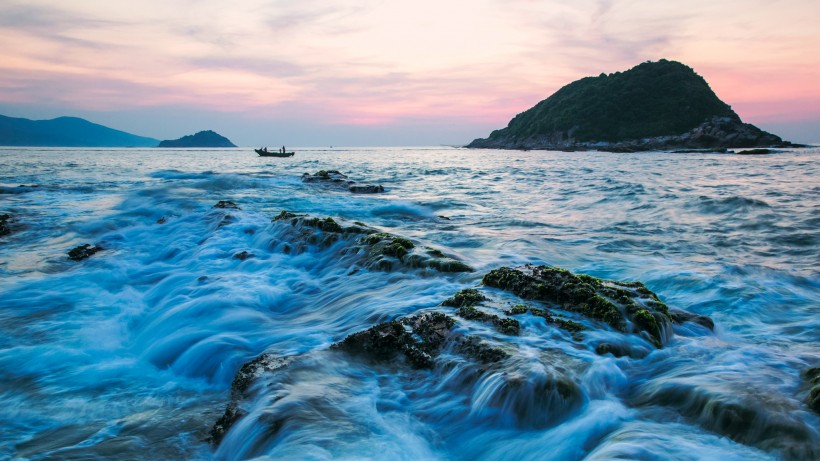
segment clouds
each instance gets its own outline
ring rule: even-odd
[[[664,57],[684,61],[708,79],[721,97],[750,111],[745,117],[766,116],[761,100],[776,105],[807,93],[820,97],[814,82],[820,80],[820,60],[814,51],[820,35],[811,24],[820,18],[817,2],[792,0],[773,5],[764,1],[722,2],[691,0],[684,9],[645,0],[589,0],[578,2],[518,0],[418,0],[412,3],[369,0],[320,1],[248,0],[228,4],[214,0],[119,2],[33,0],[0,4],[0,40],[10,45],[0,51],[0,104],[29,104],[65,114],[75,110],[118,111],[136,108],[188,107],[228,114],[247,113],[273,121],[299,116],[305,123],[370,126],[403,123],[409,120],[462,120],[482,127],[490,121],[501,127],[513,116],[575,78],[626,69],[642,61]],[[820,107],[810,105],[800,111],[820,116]],[[789,26],[773,27],[772,20]],[[788,70],[800,67],[799,75]]]

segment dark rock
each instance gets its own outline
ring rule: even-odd
[[[752,149],[736,152],[736,154],[741,155],[764,155],[773,153],[774,151],[770,149],[763,148],[760,148],[756,149]]]
[[[619,331],[628,332],[627,321],[631,322],[634,329],[639,332],[646,332],[650,341],[657,347],[662,347],[666,333],[671,328],[671,318],[666,305],[659,301],[658,297],[639,282],[621,282],[604,280],[582,274],[576,275],[566,270],[545,266],[528,266],[518,269],[503,267],[490,272],[484,276],[483,283],[487,286],[498,288],[511,292],[522,298],[558,304],[564,309],[582,314],[593,319],[603,321]]]
[[[364,194],[380,193],[384,192],[384,187],[380,185],[357,185],[355,181],[348,179],[348,176],[336,170],[320,170],[312,175],[308,173],[304,173],[301,178],[303,182],[312,183],[319,183],[331,188],[337,189],[341,191],[346,190],[353,193]]]
[[[68,252],[68,256],[70,260],[76,261],[80,261],[86,259],[90,257],[96,253],[103,250],[103,248],[99,246],[88,244],[83,244],[72,249]]]
[[[225,209],[235,209],[239,210],[241,209],[238,205],[231,201],[223,200],[221,200],[214,205],[214,208]]]
[[[573,321],[554,316],[546,309],[530,308],[522,304],[517,304],[504,313],[508,315],[518,315],[525,314],[528,312],[533,315],[541,317],[545,319],[547,323],[553,324],[571,333],[578,333],[587,330],[585,326]]]
[[[791,145],[780,138],[743,122],[735,112],[715,95],[705,80],[690,68],[678,62],[662,60],[658,62],[646,62],[624,72],[585,78],[569,84],[528,110],[514,117],[506,128],[494,131],[485,139],[476,139],[467,146],[473,148],[579,150],[602,150],[616,152],[631,152],[651,150],[698,149],[721,149],[735,147],[774,147]]]
[[[295,214],[287,211],[283,211],[272,220],[281,241],[287,242],[283,247],[283,251],[300,253],[307,250],[309,244],[327,248],[341,241],[347,242],[340,249],[343,255],[357,255],[365,267],[378,270],[392,270],[396,267],[431,269],[441,272],[469,272],[474,270],[466,264],[442,253],[430,252],[426,249],[419,248],[409,239],[376,230],[358,222],[350,224],[341,219],[321,218]]]
[[[269,354],[263,354],[255,359],[244,364],[236,374],[231,386],[231,400],[224,413],[217,421],[212,428],[210,432],[210,442],[215,445],[219,444],[231,426],[244,416],[245,412],[239,407],[240,400],[244,398],[250,385],[263,374],[267,372],[272,372],[286,367],[292,360],[288,358],[279,358]]]
[[[428,313],[421,315],[379,324],[365,331],[353,334],[332,347],[356,355],[363,356],[376,361],[391,361],[401,354],[413,368],[428,369],[434,367],[434,357],[440,349],[456,320],[441,313]]]
[[[7,214],[0,214],[0,236],[10,235],[11,231],[9,224],[11,221],[11,216]]]
[[[605,342],[597,345],[595,350],[596,354],[601,355],[611,354],[615,357],[620,357],[627,356],[638,359],[644,358],[649,353],[646,350],[633,348],[625,344],[614,344]]]
[[[807,404],[815,413],[820,414],[820,367],[814,367],[804,371],[804,377],[811,388],[810,389],[807,399]]]
[[[470,307],[480,303],[482,301],[488,299],[476,289],[465,289],[458,292],[452,297],[445,300],[441,305],[460,308],[463,307]]]
[[[193,135],[187,135],[175,140],[162,140],[157,147],[162,148],[227,148],[238,147],[228,139],[210,130],[201,131]]]
[[[161,216],[156,222],[158,224],[165,224],[167,222],[167,218],[165,216]]]
[[[251,258],[255,256],[254,254],[243,250],[243,251],[234,255],[233,258],[239,260],[244,261],[249,258]]]
[[[380,193],[384,192],[384,187],[380,185],[352,185],[349,187],[349,191],[355,193],[365,194]]]
[[[714,321],[710,317],[696,314],[681,310],[675,309],[670,309],[669,312],[673,321],[674,322],[680,324],[686,322],[692,322],[705,327],[710,330],[714,331]]]
[[[311,183],[318,182],[342,184],[346,186],[353,183],[353,181],[348,181],[348,176],[336,170],[320,170],[314,174],[304,173],[301,178],[301,181]]]

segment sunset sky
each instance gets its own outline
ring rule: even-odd
[[[743,119],[795,142],[820,142],[820,0],[694,0],[675,4],[653,0],[542,1],[524,0],[345,0],[337,1],[301,0],[179,1],[1,0],[0,11],[0,115],[41,119],[72,115],[137,134],[164,140],[211,128],[241,145],[417,145],[462,144],[506,125],[511,118],[577,78],[625,70],[646,60],[674,59],[693,67]]]

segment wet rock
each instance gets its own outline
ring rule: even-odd
[[[681,310],[675,309],[670,309],[669,311],[673,321],[678,324],[686,322],[690,322],[698,324],[710,330],[714,331],[714,321],[710,317],[696,314]]]
[[[804,371],[804,377],[811,388],[810,389],[807,399],[807,404],[815,413],[820,414],[820,367],[814,367]]]
[[[587,330],[586,327],[576,322],[555,316],[548,309],[530,308],[522,304],[517,304],[504,313],[508,315],[519,315],[528,313],[545,319],[547,323],[553,324],[571,333],[578,333]]]
[[[318,245],[325,249],[340,241],[346,241],[347,245],[340,249],[342,255],[360,255],[364,266],[371,269],[389,271],[399,267],[430,269],[442,272],[469,272],[473,270],[470,266],[454,258],[429,249],[417,248],[414,242],[403,237],[379,231],[359,222],[348,223],[344,220],[327,217],[321,218],[297,214],[287,211],[283,211],[271,221],[277,225],[281,240],[287,242],[283,247],[285,252],[298,254],[307,250],[308,245]],[[290,223],[290,228],[282,228],[281,223]]]
[[[750,149],[737,152],[736,153],[736,154],[741,155],[764,155],[773,153],[774,151],[770,149],[764,148],[758,148],[756,149]]]
[[[262,374],[282,369],[291,363],[292,359],[277,357],[271,354],[264,354],[244,364],[236,374],[231,386],[231,400],[224,413],[213,426],[210,432],[210,439],[211,443],[218,445],[232,425],[244,416],[245,412],[240,408],[239,403],[246,395],[248,389]]]
[[[341,183],[353,183],[353,181],[348,181],[348,176],[336,170],[320,170],[314,174],[304,173],[300,179],[304,182],[311,183],[318,182]]]
[[[364,356],[372,360],[381,361],[390,361],[402,354],[413,368],[428,369],[434,367],[434,359],[455,322],[455,320],[441,313],[436,312],[383,323],[370,328],[364,331],[350,335],[332,347],[355,355]]]
[[[234,259],[238,259],[239,260],[244,261],[249,258],[251,258],[255,256],[254,254],[243,250],[243,251],[234,255],[233,256]]]
[[[384,192],[384,187],[380,185],[359,185],[354,181],[349,179],[348,176],[336,170],[321,170],[313,174],[304,173],[301,178],[302,181],[308,183],[319,183],[327,187],[337,189],[341,191],[345,190],[357,194],[367,194],[380,193]]]
[[[641,359],[648,355],[648,351],[631,347],[626,344],[616,344],[604,342],[597,345],[595,349],[595,354],[602,355],[611,354],[615,357],[619,357],[628,356],[632,358]]]
[[[86,259],[90,257],[96,253],[104,249],[100,246],[88,244],[83,244],[72,249],[68,252],[68,256],[70,260],[76,261],[80,261]]]
[[[167,218],[165,216],[161,216],[156,222],[158,224],[165,224],[167,222]]]
[[[488,299],[476,289],[465,289],[458,292],[452,297],[445,300],[441,305],[460,308],[463,307],[470,307],[478,304],[482,301]]]
[[[817,435],[795,413],[796,409],[791,402],[776,400],[771,395],[765,394],[751,386],[745,388],[741,387],[730,393],[720,389],[690,384],[686,379],[679,380],[672,379],[659,383],[650,383],[644,393],[634,402],[639,406],[663,406],[675,409],[682,415],[694,421],[706,429],[727,437],[737,442],[758,447],[762,449],[779,452],[779,458],[796,460],[815,459],[820,455]]]
[[[367,194],[380,193],[384,192],[384,187],[380,185],[351,185],[348,190],[353,193],[362,194]]]
[[[241,209],[238,205],[231,201],[223,200],[221,200],[214,205],[214,208],[225,209],[234,209],[239,210]]]
[[[11,231],[9,225],[12,219],[10,215],[6,214],[0,214],[0,236],[10,235]]]
[[[557,304],[564,310],[580,313],[589,318],[605,322],[618,331],[627,332],[631,329],[639,333],[645,331],[647,339],[657,347],[662,346],[671,329],[671,316],[666,305],[661,302],[658,297],[639,282],[620,282],[600,279],[582,274],[574,274],[567,270],[546,266],[534,266],[528,265],[518,269],[504,267],[491,271],[483,277],[484,285],[511,292],[522,298]]]

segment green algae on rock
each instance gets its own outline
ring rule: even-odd
[[[347,243],[340,250],[340,257],[357,255],[364,267],[377,270],[390,271],[402,267],[412,269],[424,269],[450,273],[474,271],[470,266],[454,257],[435,252],[428,251],[426,247],[418,247],[410,239],[377,230],[357,221],[350,223],[343,219],[327,217],[321,218],[283,210],[271,220],[273,225],[281,234],[281,240],[287,242],[282,245],[282,252],[299,254],[307,250],[311,244],[326,249],[340,241]],[[282,226],[287,222],[291,226]]]
[[[504,267],[490,271],[483,277],[483,283],[487,286],[502,289],[525,299],[557,304],[563,309],[581,314],[592,319],[602,321],[619,331],[626,332],[630,331],[630,326],[638,332],[646,332],[647,338],[657,347],[662,347],[669,334],[672,319],[665,304],[661,303],[657,296],[639,282],[620,282],[600,279],[582,274],[576,275],[567,270],[546,266],[533,266],[529,265],[518,269]]]

